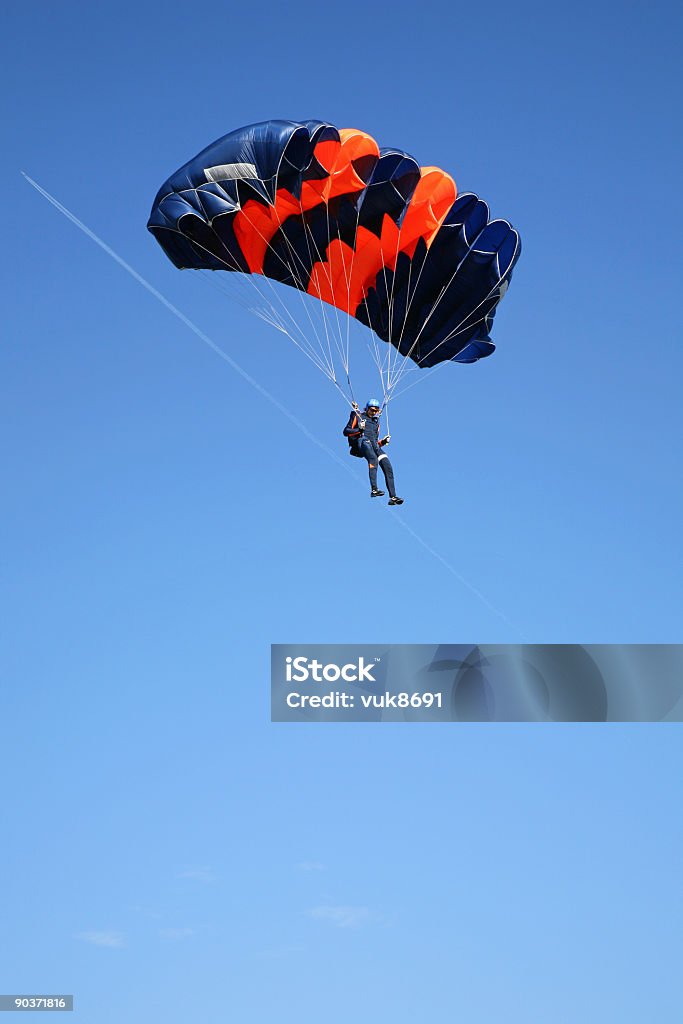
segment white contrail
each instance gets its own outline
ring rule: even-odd
[[[315,444],[323,450],[353,476],[351,469],[340,457],[308,430],[304,423],[295,416],[180,310],[98,236],[60,202],[43,188],[25,172],[21,172],[25,179],[60,212],[92,240],[194,333],[198,337],[244,379],[293,423]]]
[[[348,464],[341,459],[335,452],[316,437],[302,422],[179,309],[75,215],[27,174],[22,171],[23,176],[31,186],[105,252],[222,359],[251,386],[275,407],[313,443],[330,457],[356,480],[356,476]],[[491,611],[513,628],[524,639],[519,629],[472,584],[410,526],[401,516],[393,515],[392,519],[406,531],[463,586],[467,589]]]

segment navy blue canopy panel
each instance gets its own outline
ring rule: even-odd
[[[497,306],[508,285],[521,248],[518,233],[505,220],[490,221],[488,206],[473,193],[458,196],[452,177],[440,169],[420,167],[413,157],[397,149],[380,149],[371,135],[355,129],[338,129],[325,122],[275,120],[233,131],[208,147],[166,180],[155,199],[147,226],[176,267],[232,271],[265,275],[328,302],[364,323],[422,368],[447,360],[473,362],[494,350],[489,334]]]

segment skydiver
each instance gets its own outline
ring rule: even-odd
[[[369,476],[371,488],[371,497],[384,496],[385,492],[377,488],[377,468],[381,466],[390,497],[388,505],[402,505],[404,500],[396,495],[392,465],[387,454],[381,451],[388,445],[391,436],[387,435],[383,438],[379,439],[380,411],[380,402],[375,399],[369,399],[362,413],[357,403],[353,402],[351,415],[343,432],[349,442],[350,454],[366,459],[369,466]]]

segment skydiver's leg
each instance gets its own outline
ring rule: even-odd
[[[378,460],[380,468],[381,466],[386,483],[387,489],[391,498],[396,496],[393,468],[388,456],[385,454],[380,454]]]
[[[372,492],[377,491],[377,474],[378,460],[372,446],[368,441],[364,440],[360,442],[360,447],[363,457],[367,460],[369,467],[369,478]]]

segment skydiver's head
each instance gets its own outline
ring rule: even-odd
[[[378,400],[373,398],[369,400],[366,404],[365,411],[369,416],[373,418],[379,415],[381,406],[381,404]]]

